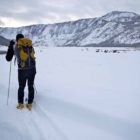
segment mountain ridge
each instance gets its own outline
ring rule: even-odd
[[[111,12],[106,14],[101,17],[95,18],[80,19],[75,21],[69,21],[61,23],[49,24],[42,24],[32,25],[14,28],[9,27],[1,28],[0,26],[0,35],[6,38],[11,39],[15,38],[16,34],[18,33],[22,33],[27,37],[31,38],[33,40],[34,46],[78,46],[76,47],[85,46],[104,46],[113,46],[117,47],[122,46],[140,46],[140,15],[136,14],[137,13],[129,12],[113,11]]]

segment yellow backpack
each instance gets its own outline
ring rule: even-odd
[[[34,63],[35,59],[35,52],[33,47],[32,46],[32,41],[30,39],[26,38],[22,38],[20,39],[19,39],[17,43],[17,47],[18,49],[20,62],[19,63],[22,68],[27,67],[31,67],[35,62]]]

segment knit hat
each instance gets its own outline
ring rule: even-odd
[[[24,38],[24,35],[22,34],[17,34],[16,36],[16,40],[17,42],[20,38]]]

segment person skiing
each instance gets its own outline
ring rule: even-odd
[[[34,81],[36,73],[36,64],[34,54],[35,52],[33,47],[32,46],[32,41],[23,37],[25,36],[22,34],[17,34],[16,37],[16,42],[12,40],[11,40],[9,45],[8,48],[6,55],[6,59],[7,61],[11,61],[13,57],[13,55],[15,55],[18,63],[18,81],[19,85],[18,92],[18,100],[17,109],[23,109],[24,107],[24,90],[27,82],[28,84],[28,104],[27,102],[26,107],[30,110],[32,109],[32,105],[34,98]]]

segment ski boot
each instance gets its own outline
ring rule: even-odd
[[[30,111],[32,110],[32,104],[26,104],[27,109]]]
[[[19,103],[16,108],[22,110],[24,108],[24,104],[20,103]]]

